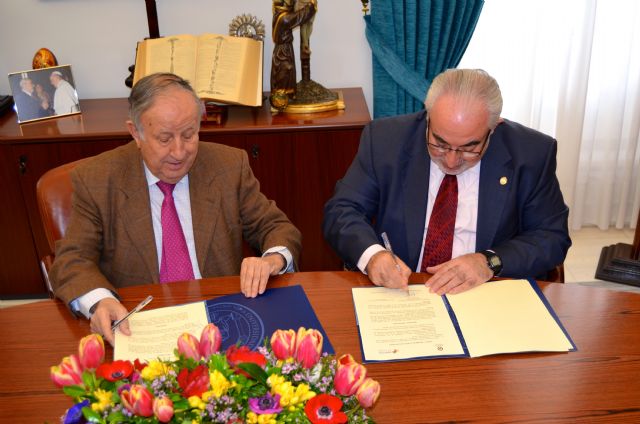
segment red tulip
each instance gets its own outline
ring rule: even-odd
[[[163,423],[167,423],[173,418],[174,412],[173,403],[169,397],[165,396],[159,398],[155,398],[153,402],[153,410],[154,414],[159,421]]]
[[[59,366],[52,366],[50,369],[50,377],[56,386],[61,387],[72,385],[82,385],[82,367],[78,358],[77,355],[73,355],[64,358]]]
[[[345,396],[350,396],[356,393],[357,390],[364,381],[366,377],[366,368],[354,360],[350,354],[346,354],[341,356],[338,360],[336,372],[334,379],[334,385],[338,394]]]
[[[199,343],[198,339],[194,336],[188,333],[183,333],[178,339],[177,343],[178,347],[178,353],[181,354],[187,358],[191,358],[197,361],[200,359],[200,355],[198,347]]]
[[[243,363],[253,363],[263,368],[266,366],[267,360],[261,353],[252,351],[246,346],[237,347],[236,345],[232,345],[227,349],[226,354],[227,360],[230,366],[237,368],[237,365]],[[246,377],[250,377],[250,375],[243,371],[237,369],[236,372],[245,375]]]
[[[291,329],[287,330],[276,330],[272,336],[270,342],[273,352],[277,359],[285,360],[294,356],[296,345],[296,332]]]
[[[79,358],[84,369],[96,369],[104,359],[105,353],[104,341],[99,334],[91,334],[80,339],[79,348]]]
[[[312,329],[307,330],[303,327],[299,327],[296,337],[295,359],[304,366],[303,367],[308,369],[313,367],[319,360],[321,355],[323,343],[323,336],[318,330]]]
[[[362,383],[356,392],[356,396],[360,404],[364,408],[370,408],[377,400],[380,394],[380,384],[376,381],[370,378],[366,378]]]
[[[126,385],[121,387],[120,397],[127,410],[136,415],[144,417],[149,417],[153,415],[153,396],[145,386],[136,384],[129,386]]]
[[[204,327],[201,335],[199,343],[199,351],[200,355],[206,359],[215,354],[219,351],[222,340],[221,332],[215,324],[211,323]]]
[[[200,396],[210,388],[210,383],[208,367],[205,365],[198,365],[193,371],[189,371],[187,368],[183,368],[178,375],[177,378],[178,383],[183,392],[183,396],[187,398],[194,396]]]

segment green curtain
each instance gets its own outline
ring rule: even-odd
[[[372,50],[374,114],[375,118],[414,112],[422,109],[427,90],[433,78],[444,70],[458,66],[471,38],[485,0],[371,0],[371,14],[365,17],[367,39]]]

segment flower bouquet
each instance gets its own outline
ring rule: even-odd
[[[117,360],[103,364],[105,353],[104,343],[100,335],[92,334],[81,339],[78,353],[64,358],[59,365],[51,367],[51,378],[75,403],[62,418],[62,423],[118,423],[122,422],[143,423],[359,423],[372,423],[366,412],[376,401],[380,393],[380,383],[366,376],[366,368],[350,355],[335,356],[322,353],[323,335],[315,329],[277,330],[263,346],[251,352],[246,346],[234,345],[220,353],[221,333],[213,323],[203,329],[200,339],[185,332],[178,338],[174,361],[152,360],[146,363]]]

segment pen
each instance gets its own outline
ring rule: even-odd
[[[122,323],[123,322],[133,314],[140,311],[141,310],[148,304],[153,300],[153,296],[149,295],[122,318],[114,322],[111,327],[112,331],[115,331]]]
[[[397,271],[401,271],[400,265],[398,264],[396,255],[394,253],[387,235],[386,232],[382,232],[381,235],[384,245],[386,250],[391,254],[396,266]],[[409,293],[409,290],[408,285],[405,290]]]

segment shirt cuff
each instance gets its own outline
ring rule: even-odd
[[[378,252],[386,250],[384,247],[378,244],[374,244],[367,248],[363,253],[358,261],[357,266],[363,274],[367,275],[366,268],[371,258]]]
[[[70,304],[71,308],[74,313],[78,313],[83,315],[88,319],[90,319],[92,315],[91,309],[93,305],[106,298],[111,298],[116,299],[116,298],[111,291],[105,288],[97,288],[73,300]]]
[[[282,255],[286,262],[286,266],[277,274],[280,275],[286,273],[294,272],[294,266],[292,254],[290,252],[287,247],[281,246],[275,246],[268,249],[263,253],[262,258],[269,254],[278,253]]]

